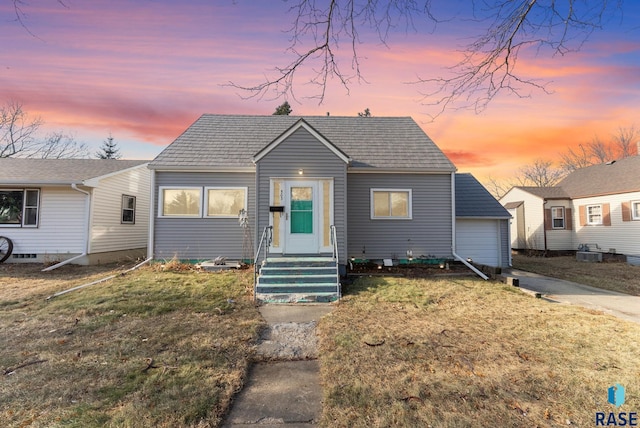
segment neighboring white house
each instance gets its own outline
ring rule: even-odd
[[[640,156],[632,156],[615,161],[583,168],[572,172],[556,186],[544,188],[528,187],[514,187],[499,200],[512,215],[513,219],[511,227],[511,244],[513,249],[528,249],[542,251],[585,250],[636,256],[640,254]]]
[[[74,264],[95,264],[126,258],[138,258],[146,255],[149,225],[150,173],[147,167],[148,161],[136,160],[66,159],[38,159],[4,158],[0,160],[0,236],[8,238],[12,243],[12,253],[5,262],[28,262],[53,263],[72,259]]]

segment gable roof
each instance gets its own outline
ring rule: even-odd
[[[329,116],[288,116],[280,115],[258,116],[204,114],[150,163],[150,167],[156,169],[210,169],[233,170],[254,168],[253,157],[274,142],[301,119],[338,150],[351,159],[351,168],[359,168],[424,170],[454,172],[456,168],[411,117],[351,117]]]
[[[546,187],[524,186],[517,186],[514,188],[520,189],[531,194],[539,197],[545,199],[569,199],[570,197],[563,188],[557,187]]]
[[[625,158],[612,162],[595,165],[575,170],[556,185],[562,188],[572,198],[576,198],[633,192],[640,192],[640,155]]]
[[[327,148],[346,163],[348,164],[352,161],[348,156],[335,146],[323,136],[314,129],[303,119],[299,119],[293,126],[288,129],[275,140],[253,157],[252,160],[254,163],[260,160],[300,128],[303,128],[311,134]]]
[[[457,173],[455,176],[455,189],[456,217],[479,218],[512,218],[509,213],[486,189],[481,183],[477,181],[473,175],[466,173]]]
[[[100,178],[114,173],[145,164],[150,161],[143,160],[85,159],[43,159],[21,158],[0,158],[0,186],[7,185],[63,185],[80,184],[88,180]]]

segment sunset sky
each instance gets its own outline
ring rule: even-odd
[[[12,1],[0,0],[0,104],[11,100],[20,101],[27,112],[46,121],[43,131],[64,131],[90,146],[92,154],[111,133],[126,159],[152,159],[203,113],[234,114],[271,114],[284,98],[243,99],[247,94],[226,85],[229,81],[249,85],[258,83],[276,67],[285,65],[291,58],[285,51],[289,44],[287,31],[294,17],[288,10],[292,4],[275,0],[205,0],[178,2],[167,0],[63,0],[31,0],[22,6],[24,25],[17,21]],[[579,52],[556,57],[530,51],[518,60],[519,71],[524,77],[547,82],[550,95],[532,88],[524,90],[530,98],[500,95],[481,113],[465,110],[448,110],[432,121],[433,107],[421,104],[420,87],[411,83],[418,77],[442,76],[459,56],[457,50],[479,31],[469,22],[437,26],[418,22],[416,31],[400,28],[391,33],[386,47],[367,32],[361,33],[361,71],[366,81],[351,84],[348,92],[333,80],[322,104],[304,97],[312,93],[304,78],[307,71],[302,70],[296,88],[297,100],[289,99],[295,115],[355,115],[368,107],[374,116],[412,116],[462,172],[471,172],[480,179],[507,177],[536,158],[557,159],[560,152],[597,137],[607,141],[621,127],[640,126],[640,2],[626,1],[622,13],[613,14],[602,31],[595,32]],[[449,8],[465,2],[441,2]],[[341,66],[351,74],[349,58]],[[441,13],[452,17],[454,9]]]

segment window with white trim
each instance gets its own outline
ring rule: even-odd
[[[412,219],[412,189],[371,189],[371,219]]]
[[[158,213],[159,217],[194,218],[202,217],[202,187],[159,187],[159,208]]]
[[[231,218],[237,218],[241,210],[247,210],[247,201],[248,189],[245,187],[207,187],[205,190],[206,203],[205,201],[206,210],[205,217]]]
[[[123,224],[135,224],[136,197],[128,195],[122,195],[122,199],[121,222]]]
[[[0,189],[0,227],[37,227],[39,216],[39,202],[40,189]]]
[[[589,205],[586,207],[587,219],[587,225],[603,225],[602,205]]]
[[[565,229],[565,211],[564,207],[551,207],[552,227],[554,229]]]
[[[631,203],[632,219],[635,220],[640,220],[640,201],[632,201]]]

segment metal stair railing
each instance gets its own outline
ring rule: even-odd
[[[273,226],[266,226],[264,229],[255,254],[254,261],[254,301],[256,301],[257,287],[257,281],[259,269],[260,265],[267,260],[269,253],[269,248],[272,242]],[[264,256],[261,262],[260,258],[260,253],[263,247],[264,245]]]
[[[336,281],[337,285],[338,299],[342,298],[341,297],[341,284],[339,278],[339,260],[338,249],[337,232],[335,224],[330,226],[331,234],[331,241],[333,249],[333,257],[335,261],[336,273]]]

